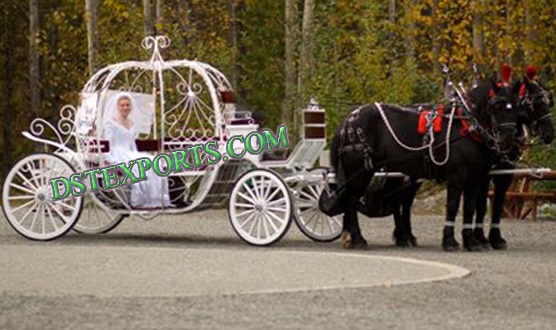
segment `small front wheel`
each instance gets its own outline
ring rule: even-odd
[[[229,219],[235,232],[247,243],[258,246],[266,246],[275,243],[283,237],[291,225],[292,209],[293,205],[288,187],[280,177],[272,171],[264,169],[254,169],[243,174],[236,182],[230,194],[229,203]]]
[[[304,235],[313,240],[319,242],[330,242],[339,238],[342,230],[342,223],[339,216],[330,217],[322,212],[319,208],[318,204],[320,196],[326,185],[328,184],[325,179],[326,169],[317,168],[310,171],[308,175],[310,179],[306,182],[301,182],[292,188],[295,198],[294,216],[297,225]]]

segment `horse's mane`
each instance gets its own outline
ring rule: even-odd
[[[469,91],[468,96],[469,94],[469,99],[472,104],[472,108],[476,111],[481,112],[481,110],[486,109],[490,96],[490,92],[491,88],[490,83],[482,80],[479,84]]]

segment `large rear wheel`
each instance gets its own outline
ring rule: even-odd
[[[54,239],[63,235],[71,229],[81,214],[83,198],[75,198],[71,196],[61,200],[53,201],[53,188],[50,183],[51,179],[60,177],[69,178],[76,170],[64,159],[52,154],[37,153],[23,158],[16,163],[9,172],[3,186],[2,196],[4,213],[10,225],[21,235],[32,240],[46,241]],[[58,188],[61,193],[66,189],[62,183],[58,182]]]

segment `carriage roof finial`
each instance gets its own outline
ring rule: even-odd
[[[164,61],[159,51],[166,48],[170,46],[171,41],[168,37],[164,36],[148,36],[142,40],[141,44],[144,49],[148,50],[153,48],[153,52],[151,58],[151,63],[156,62],[162,62]]]

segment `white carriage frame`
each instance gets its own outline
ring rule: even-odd
[[[85,163],[92,156],[103,159],[101,148],[104,108],[108,100],[108,93],[111,83],[120,74],[132,70],[141,71],[125,90],[144,92],[134,84],[144,75],[153,74],[150,78],[154,87],[155,103],[160,109],[154,116],[152,139],[161,140],[160,150],[177,149],[187,144],[191,145],[190,138],[215,138],[219,143],[219,152],[225,156],[227,137],[235,135],[246,135],[260,128],[248,114],[247,121],[238,126],[232,124],[236,114],[235,103],[223,100],[223,93],[233,93],[232,86],[224,74],[209,64],[197,61],[185,60],[164,61],[160,51],[170,46],[170,40],[163,36],[145,38],[141,44],[144,49],[153,51],[149,61],[129,61],[106,66],[95,73],[87,82],[81,92],[83,94],[98,94],[97,112],[94,121],[96,132],[92,135],[78,133],[79,110],[74,105],[66,105],[60,111],[60,118],[56,126],[41,118],[36,118],[31,122],[29,131],[21,132],[27,139],[56,148],[54,152],[68,161],[79,171],[88,169]],[[195,98],[195,93],[204,88],[198,84],[192,84],[175,68],[188,68],[190,73],[194,73],[201,77],[210,97],[213,118],[205,116],[212,127],[199,132],[193,131],[187,140],[178,140],[184,136],[169,135],[170,129],[178,123],[178,119],[170,120],[169,114],[178,104],[168,110],[165,95],[164,72],[170,71],[181,80],[174,87],[185,92],[183,102],[188,97]],[[316,126],[322,129],[322,134],[316,138],[309,138],[302,136],[300,141],[287,159],[282,161],[262,161],[262,154],[256,155],[245,154],[244,160],[250,162],[253,167],[272,169],[287,169],[289,174],[284,178],[287,183],[301,180],[314,182],[323,179],[319,176],[307,175],[306,170],[313,167],[326,145],[325,122],[316,124],[303,124],[307,127]],[[129,206],[125,209],[112,211],[128,215],[137,215],[144,218],[151,218],[161,213],[181,213],[193,210],[202,203],[215,179],[222,162],[200,170],[183,172],[177,175],[190,176],[203,176],[203,183],[196,199],[184,209],[135,210]],[[313,100],[308,108],[302,113],[325,113]],[[46,128],[55,134],[56,141],[43,137]],[[76,142],[76,151],[70,147],[72,139]],[[92,195],[95,202],[102,203],[88,190],[87,194]],[[96,150],[91,151],[91,143],[95,144]],[[160,126],[160,136],[156,128]],[[213,134],[209,137],[211,129]]]

